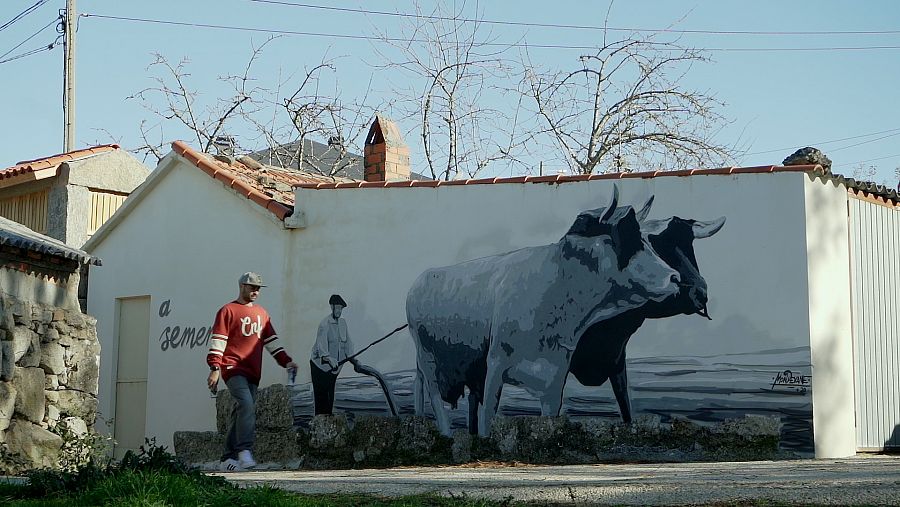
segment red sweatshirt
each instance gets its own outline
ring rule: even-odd
[[[234,375],[244,375],[250,383],[258,384],[261,376],[263,346],[283,368],[293,360],[277,342],[278,337],[271,323],[269,315],[263,307],[250,303],[245,305],[235,301],[225,305],[217,312],[212,331],[207,362],[210,366],[220,366],[223,380],[227,380]]]

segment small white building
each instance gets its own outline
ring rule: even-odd
[[[84,248],[105,261],[93,274],[88,310],[97,317],[102,347],[100,413],[115,420],[114,435],[125,449],[149,435],[170,446],[175,430],[208,430],[214,427],[214,403],[205,387],[207,339],[214,312],[237,295],[237,276],[252,269],[268,283],[259,300],[269,311],[286,348],[301,367],[296,394],[297,418],[311,416],[308,359],[319,321],[328,313],[328,295],[339,293],[350,304],[344,313],[357,350],[407,322],[407,298],[423,271],[489,257],[563,242],[571,235],[599,235],[594,247],[615,249],[621,270],[640,254],[656,258],[661,223],[672,223],[672,217],[716,224],[715,232],[669,254],[693,259],[709,293],[703,311],[643,321],[626,346],[631,412],[712,422],[749,414],[776,415],[783,421],[782,445],[787,449],[823,457],[848,456],[859,450],[900,445],[894,427],[900,423],[900,363],[896,316],[900,251],[897,194],[827,174],[818,166],[762,167],[584,176],[528,177],[457,181],[320,182],[217,160],[178,142],[152,175]],[[559,367],[573,367],[540,354],[546,335],[534,356],[515,365],[536,375],[563,375],[562,414],[619,417],[620,410],[608,384],[587,387]],[[360,359],[384,373],[405,414],[411,411],[417,359],[416,342],[406,329],[368,350]],[[345,369],[337,389],[337,410],[385,413],[384,398],[374,383]],[[579,213],[606,207],[616,187],[621,211],[606,220],[626,222],[632,209],[640,222],[642,236],[627,236],[616,227],[586,225]],[[502,286],[521,291],[520,307],[539,301],[527,280],[531,271],[548,272],[545,266],[518,269],[487,287],[475,278],[459,282],[495,292]],[[499,412],[541,414],[543,392],[503,385]],[[639,274],[630,286],[613,283],[621,310],[641,308],[641,291],[664,265]],[[601,258],[572,280],[618,272],[613,259]],[[271,359],[264,359],[263,384],[286,381],[286,375]],[[605,292],[596,312],[591,319],[609,322],[618,312]],[[561,316],[581,303],[581,289],[554,303]],[[437,299],[464,300],[465,288],[430,292]],[[465,424],[464,398],[456,409],[445,406],[454,425]],[[656,289],[672,290],[667,277]],[[573,337],[553,337],[561,347]],[[510,287],[509,276],[527,281]],[[516,322],[526,334],[529,323]]]

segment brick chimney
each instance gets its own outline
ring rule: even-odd
[[[364,148],[364,181],[387,181],[410,180],[410,168],[409,149],[404,143],[397,125],[385,115],[377,114],[367,135]]]

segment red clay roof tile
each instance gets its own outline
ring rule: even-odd
[[[214,158],[195,150],[182,141],[176,141],[171,145],[174,152],[207,174],[275,215],[281,220],[292,214],[294,201],[293,186],[307,186],[320,189],[322,184],[334,186],[335,179],[350,187],[359,186],[359,182],[354,182],[346,178],[337,178],[263,165],[251,159],[228,162]]]
[[[56,168],[63,163],[77,160],[101,153],[118,150],[119,146],[116,144],[106,144],[69,152],[36,159],[17,162],[16,165],[0,170],[0,180],[7,179],[45,169]]]

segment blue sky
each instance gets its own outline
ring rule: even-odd
[[[735,161],[737,165],[777,164],[796,147],[816,145],[834,161],[834,171],[850,175],[859,164],[876,166],[875,180],[896,183],[895,168],[900,166],[900,64],[900,2],[776,1],[620,1],[611,5],[609,26],[650,29],[671,27],[684,30],[787,32],[828,31],[895,31],[899,33],[803,35],[683,34],[680,43],[709,50],[711,62],[695,65],[679,84],[711,93],[726,104],[718,111],[730,122],[718,135],[722,144],[738,144],[747,152]],[[172,61],[189,58],[190,83],[205,101],[228,92],[216,77],[241,72],[253,47],[266,41],[265,33],[168,25],[90,17],[80,18],[77,47],[77,145],[119,142],[127,149],[140,145],[140,121],[159,122],[136,100],[126,98],[153,84],[148,68],[156,51]],[[356,35],[399,34],[403,18],[287,6],[244,0],[153,1],[78,0],[79,13],[268,29]],[[5,126],[0,141],[0,167],[62,151],[62,51],[60,47],[0,65],[0,112]],[[337,71],[329,78],[345,98],[360,96],[371,81],[372,98],[392,97],[399,79],[378,66],[378,42],[329,37],[284,35],[268,44],[253,73],[261,86],[273,87],[280,76],[285,80],[328,56],[335,58]],[[609,3],[563,0],[548,2],[520,0],[516,2],[467,2],[463,10],[490,20],[601,26]],[[591,30],[494,25],[490,30],[497,41],[510,42],[526,39],[530,44],[592,45],[599,33]],[[65,5],[64,0],[52,0],[0,33],[0,55],[50,22]],[[309,0],[308,4],[409,13],[415,10],[409,1]],[[571,67],[583,49],[534,49],[530,56],[543,66]],[[5,23],[37,0],[7,0],[0,5],[0,24]],[[52,26],[8,56],[49,44],[56,36]],[[889,49],[801,51],[783,51],[771,49],[861,47],[895,46]],[[187,137],[185,132],[165,125],[160,135],[168,140]],[[421,149],[410,134],[414,170],[421,169]],[[766,51],[717,51],[726,48],[770,49]]]

